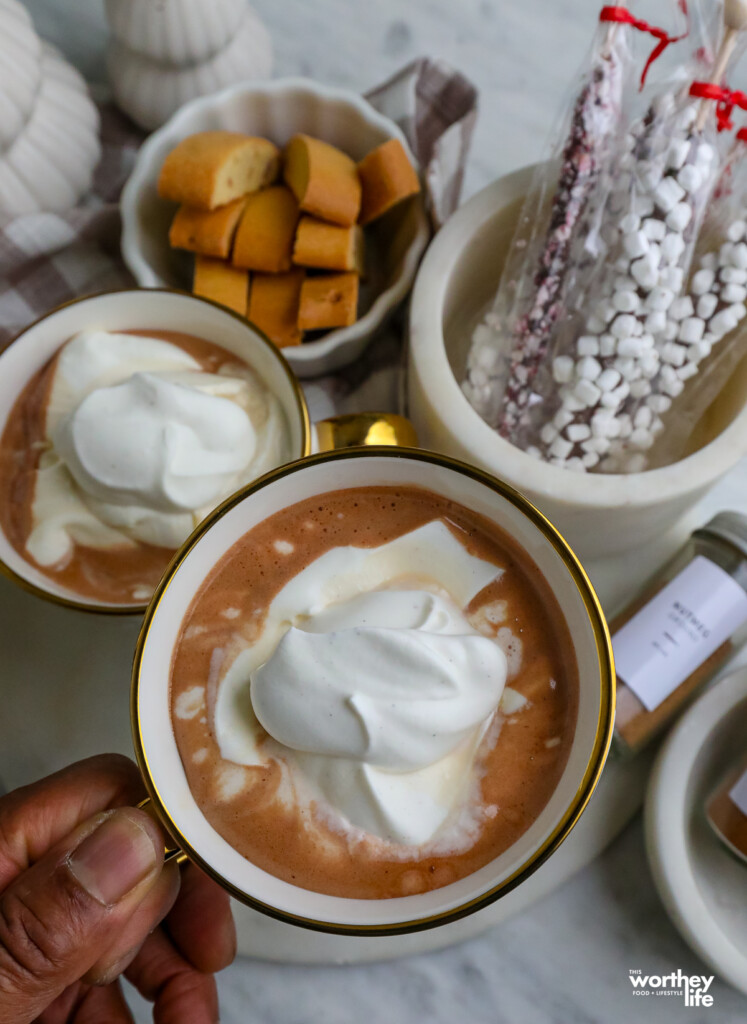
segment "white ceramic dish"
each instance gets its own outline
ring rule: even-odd
[[[257,84],[243,83],[185,105],[143,145],[122,195],[122,253],[125,262],[142,287],[188,287],[183,260],[168,247],[168,225],[176,207],[159,199],[156,189],[157,177],[166,154],[184,137],[202,130],[227,129],[265,136],[282,146],[295,132],[305,132],[338,146],[356,160],[387,139],[398,138],[415,164],[414,158],[400,129],[356,94],[303,79],[290,78]],[[374,334],[408,292],[429,237],[429,228],[422,200],[418,198],[401,205],[367,231],[367,238],[374,250],[369,264],[371,273],[360,319],[353,326],[329,332],[321,339],[283,350],[298,376],[308,377],[336,370],[358,358]]]
[[[747,452],[747,359],[708,413],[703,448],[669,467],[633,475],[576,474],[534,459],[498,436],[471,407],[457,382],[462,379],[472,329],[491,301],[532,169],[526,167],[493,183],[460,208],[439,232],[426,254],[414,287],[411,308],[408,389],[409,413],[423,445],[481,466],[521,490],[559,528],[583,560],[636,548],[666,531]]]
[[[722,978],[747,995],[747,868],[725,849],[708,826],[702,806],[723,775],[744,751],[747,732],[747,668],[741,668],[718,683],[697,701],[673,731],[661,751],[650,780],[645,809],[646,846],[654,879],[669,915],[689,945]]]

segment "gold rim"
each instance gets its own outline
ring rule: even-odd
[[[272,471],[232,496],[204,520],[177,554],[159,584],[147,609],[138,638],[133,665],[131,692],[131,725],[136,756],[148,792],[167,831],[187,855],[236,899],[252,908],[284,922],[318,931],[348,935],[393,935],[420,931],[460,919],[491,904],[523,882],[559,847],[578,821],[599,780],[612,739],[615,707],[615,672],[611,638],[599,600],[583,567],[564,538],[542,513],[514,488],[483,471],[457,459],[420,449],[370,446],[319,454]],[[562,560],[581,596],[593,630],[600,672],[600,705],[594,744],[586,770],[573,800],[557,825],[536,852],[510,876],[486,892],[452,910],[396,924],[376,925],[347,925],[320,921],[280,910],[242,891],[226,880],[204,860],[179,829],[164,802],[152,776],[142,737],[139,712],[139,691],[142,660],[150,628],[159,606],[179,567],[206,532],[234,507],[263,487],[309,465],[382,455],[389,457],[429,463],[452,469],[485,485],[520,510],[542,533]]]
[[[127,288],[106,290],[76,297],[60,304],[36,319],[16,334],[0,354],[0,367],[6,353],[36,326],[65,309],[81,303],[112,295],[152,293],[175,294],[211,306],[239,321],[256,335],[278,360],[292,388],[301,424],[302,440],[302,451],[299,459],[309,455],[311,448],[311,426],[307,404],[299,381],[285,358],[264,331],[240,314],[210,299],[176,288],[161,287],[157,288]],[[148,606],[148,602],[123,605],[100,605],[81,599],[63,597],[49,591],[16,572],[0,558],[0,573],[26,591],[60,606],[75,610],[110,616],[142,615]],[[172,567],[171,562],[164,572],[169,573]]]

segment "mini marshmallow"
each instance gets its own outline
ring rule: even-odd
[[[576,365],[576,373],[579,378],[590,381],[594,381],[602,373],[602,367],[598,360],[591,356],[587,356],[580,359]]]
[[[658,282],[659,278],[658,265],[655,261],[651,259],[649,254],[633,261],[630,268],[631,275],[640,287],[647,290],[652,289]]]
[[[707,166],[713,161],[715,154],[714,148],[708,143],[704,141],[700,141],[695,155],[696,163],[702,166]],[[695,107],[692,108],[693,116],[693,121],[695,116]]]
[[[560,408],[555,414],[552,421],[553,425],[559,430],[563,430],[568,425],[573,422],[574,414],[566,408]]]
[[[569,356],[562,355],[555,358],[552,365],[553,378],[558,383],[565,383],[571,380],[574,372],[574,360]]]
[[[644,160],[639,160],[635,168],[635,174],[638,181],[645,191],[650,193],[654,193],[658,185],[662,180],[662,169],[658,163]]]
[[[684,384],[678,377],[673,380],[669,380],[662,383],[662,389],[665,393],[673,398],[678,397],[684,389]]]
[[[687,352],[688,360],[693,362],[698,363],[709,356],[712,350],[712,344],[705,339],[689,346]]]
[[[631,276],[626,274],[616,278],[613,283],[613,290],[612,303],[615,304],[615,297],[614,293],[622,291],[631,290],[635,291],[637,287],[635,280]]]
[[[655,205],[651,196],[645,193],[639,193],[634,198],[632,206],[634,212],[642,218],[649,217],[654,211]]]
[[[622,290],[614,292],[613,303],[618,310],[622,312],[634,312],[640,307],[641,301],[637,293],[631,290]]]
[[[661,181],[652,189],[654,201],[661,211],[666,215],[685,197],[686,193],[680,184],[670,175],[661,179]]]
[[[588,470],[596,466],[599,461],[599,455],[592,451],[588,451],[582,457],[582,462],[584,467]]]
[[[580,448],[586,452],[593,452],[600,455],[604,454],[609,450],[610,444],[609,440],[603,436],[596,436],[592,435],[590,439],[581,443]]]
[[[634,316],[630,314],[619,314],[615,319],[611,325],[610,331],[618,339],[629,337],[634,334],[637,322]]]
[[[602,394],[599,404],[600,408],[614,412],[618,410],[623,400],[613,391]]]
[[[649,428],[653,420],[653,411],[647,406],[643,406],[636,411],[633,421],[635,428]]]
[[[665,395],[653,394],[645,402],[654,413],[661,414],[666,413],[671,406],[671,399]]]
[[[571,424],[566,431],[566,437],[575,443],[589,439],[591,436],[591,428],[586,424]]]
[[[666,226],[663,220],[648,218],[641,224],[641,229],[646,237],[653,242],[659,242],[666,236]]]
[[[718,339],[732,330],[737,326],[738,319],[730,309],[732,308],[728,307],[715,314],[709,322],[709,332],[715,334]]]
[[[709,269],[701,269],[694,274],[690,286],[691,292],[696,295],[702,295],[710,291],[715,281],[715,273]]]
[[[619,437],[624,439],[629,437],[633,430],[632,422],[630,416],[626,414],[622,414],[618,417]]]
[[[674,293],[668,288],[663,288],[661,285],[656,288],[652,288],[651,294],[647,296],[644,305],[649,309],[664,311],[668,309],[674,299]]]
[[[667,154],[666,163],[667,167],[678,171],[684,165],[690,150],[690,142],[686,139],[676,138],[671,141]]]
[[[718,255],[718,261],[721,266],[726,266],[731,264],[733,251],[735,247],[734,243],[728,242],[724,242],[720,247]]]
[[[562,437],[557,435],[550,445],[549,450],[549,454],[554,457],[560,459],[566,459],[570,454],[573,448],[573,444]]]
[[[709,293],[699,297],[696,309],[697,315],[707,321],[712,316],[716,309],[719,301],[717,296]]]
[[[664,329],[661,333],[662,338],[666,341],[671,341],[676,340],[679,330],[679,325],[678,321],[672,320],[668,320]]]
[[[669,317],[674,320],[682,320],[693,315],[694,311],[694,307],[691,297],[687,295],[674,299],[669,308]]]
[[[656,335],[663,331],[666,325],[667,320],[665,311],[653,311],[647,315],[644,325],[646,332]]]
[[[671,264],[677,262],[684,251],[685,247],[685,242],[681,235],[675,232],[669,232],[661,242],[660,244],[662,256],[665,261]]]
[[[719,278],[721,282],[726,283],[743,284],[747,283],[747,271],[733,266],[722,267],[719,273]]]
[[[649,338],[653,341],[651,335],[636,337],[632,337],[620,340],[617,347],[617,352],[619,356],[637,358],[641,356],[646,349],[651,347],[645,340]]]
[[[727,231],[727,238],[734,243],[741,241],[744,237],[745,233],[747,230],[747,223],[743,220],[738,219],[731,223]]]
[[[651,393],[652,389],[651,385],[647,379],[638,379],[630,383],[630,395],[635,399],[640,399],[645,397]]]
[[[617,340],[611,333],[604,333],[599,340],[599,344],[600,354],[604,357],[613,356],[616,350]]]
[[[549,422],[544,424],[540,431],[540,438],[544,444],[549,445],[553,442],[558,435],[558,431],[552,423]]]
[[[650,243],[645,234],[640,229],[632,232],[625,234],[623,238],[623,248],[627,255],[632,259],[645,255],[648,252]]]
[[[692,194],[699,189],[703,181],[703,173],[699,167],[691,164],[682,167],[677,177],[678,183],[688,192]]]
[[[621,374],[616,370],[610,367],[603,370],[595,382],[602,392],[610,392],[621,382]]]
[[[619,223],[619,230],[626,234],[637,231],[641,224],[641,218],[636,214],[631,212],[622,217]]]
[[[631,432],[629,439],[630,444],[634,447],[641,450],[647,450],[653,445],[654,439],[651,433],[648,429],[641,427],[637,427]]]
[[[731,257],[730,261],[732,265],[740,269],[747,269],[747,244],[741,242],[734,245],[731,253]]]
[[[727,284],[722,288],[721,295],[722,301],[729,303],[742,303],[747,297],[747,288],[741,285],[735,284]]]
[[[614,367],[626,380],[633,379],[636,369],[635,360],[632,358],[625,357],[623,358],[617,358],[614,363]]]
[[[660,360],[658,352],[647,352],[641,357],[640,364],[640,368],[643,375],[647,380],[652,379],[658,371]]]
[[[678,367],[683,365],[686,359],[686,349],[681,345],[679,345],[675,342],[669,342],[661,348],[661,358],[663,362]]]
[[[596,356],[599,352],[599,338],[593,335],[583,335],[578,338],[576,346],[578,356]]]
[[[581,458],[577,457],[573,457],[568,459],[564,466],[565,469],[574,472],[586,472],[585,467]]]
[[[590,380],[582,377],[575,385],[573,393],[575,397],[587,407],[592,407],[596,405],[601,397],[602,393],[598,386]]]
[[[696,364],[692,362],[686,362],[678,371],[678,378],[683,382],[689,379],[698,372],[698,368]]]
[[[705,324],[704,320],[698,317],[687,317],[681,321],[678,336],[679,341],[688,344],[692,344],[701,340],[705,330]]]
[[[587,407],[586,403],[580,400],[574,395],[574,394],[570,393],[563,397],[563,407],[575,414],[576,413],[584,411]]]
[[[678,233],[682,233],[689,223],[692,217],[692,208],[688,203],[680,202],[675,205],[669,212],[666,217],[666,223],[668,228],[672,231]]]
[[[681,291],[684,279],[684,272],[682,268],[674,266],[669,266],[663,270],[659,278],[659,285],[670,290],[676,295]]]
[[[747,316],[747,305],[745,305],[743,301],[735,304],[730,307],[733,313],[736,317],[738,322],[746,316]]]

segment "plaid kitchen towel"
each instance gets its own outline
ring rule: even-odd
[[[16,217],[0,224],[0,351],[20,329],[47,311],[76,296],[129,286],[134,284],[119,255],[120,222],[117,201],[144,135],[110,103],[101,107],[102,156],[95,175],[92,192],[81,205],[65,213],[40,212]],[[425,58],[415,61],[367,96],[371,104],[400,125],[423,169],[429,213],[436,229],[456,207],[476,114],[476,90],[466,78],[441,61]],[[376,338],[358,361],[334,375],[304,383],[312,418],[364,409],[397,410],[399,402],[402,320]]]

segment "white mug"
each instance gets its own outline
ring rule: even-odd
[[[390,934],[432,927],[477,911],[524,881],[559,846],[578,820],[600,776],[609,745],[614,716],[614,667],[610,638],[598,600],[578,560],[556,529],[521,494],[480,470],[449,458],[412,449],[376,447],[317,455],[273,471],[237,493],[207,517],[177,555],[160,584],[146,613],[133,666],[131,706],[133,737],[138,761],[156,814],[178,848],[242,902],[288,923],[345,934]],[[529,555],[545,578],[564,614],[575,651],[579,674],[579,704],[577,724],[568,760],[557,787],[539,816],[510,848],[479,870],[445,887],[417,895],[378,900],[341,898],[301,888],[265,872],[238,853],[207,821],[190,792],[171,724],[169,692],[170,667],[181,624],[199,587],[222,557],[247,531],[289,505],[343,487],[415,485],[457,502],[497,523]]]
[[[171,289],[132,289],[81,297],[54,309],[21,332],[0,355],[0,436],[15,402],[31,378],[43,368],[67,339],[85,328],[111,331],[138,330],[171,330],[192,334],[220,345],[251,366],[282,407],[288,429],[291,460],[302,458],[313,450],[370,443],[413,443],[414,434],[406,419],[388,414],[375,413],[338,417],[312,425],[301,386],[283,356],[273,343],[246,319],[212,301]],[[28,590],[68,608],[112,614],[142,614],[148,601],[115,604],[81,596],[56,582],[20,554],[0,528],[0,571]]]

